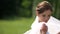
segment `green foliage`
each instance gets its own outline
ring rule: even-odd
[[[33,14],[35,17],[35,9],[38,3],[44,0],[2,0],[0,1],[1,5],[0,10],[1,8],[0,15],[0,19],[2,19],[7,18],[5,19],[9,18],[7,19],[11,18],[14,18],[15,16],[18,17],[32,17]],[[60,0],[45,0],[48,1],[52,4],[53,10],[54,8],[53,16],[59,19],[60,19]]]
[[[31,5],[31,1],[25,0],[24,0],[21,5],[25,8],[27,8]]]
[[[6,1],[2,0],[1,1],[1,6],[0,10],[1,8],[0,14],[0,16],[1,14],[0,19],[4,19],[7,18],[7,19],[11,17],[12,18],[16,16],[19,17],[31,17],[32,15],[32,0],[4,0]]]

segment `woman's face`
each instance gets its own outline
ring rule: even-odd
[[[47,11],[42,12],[44,13],[38,14],[39,21],[43,22],[47,22],[49,19],[52,13],[52,11],[50,10],[45,10]]]

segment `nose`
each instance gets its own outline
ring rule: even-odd
[[[47,20],[49,19],[45,20],[45,22],[49,21]]]
[[[44,22],[45,21],[46,23],[49,19],[50,18],[45,18]]]

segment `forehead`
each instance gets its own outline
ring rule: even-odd
[[[51,15],[52,14],[51,10],[46,10],[42,13],[41,14]]]

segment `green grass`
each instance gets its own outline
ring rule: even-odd
[[[33,21],[33,18],[20,18],[22,19],[14,20],[0,20],[0,34],[22,34],[28,30],[29,30],[31,25]]]

